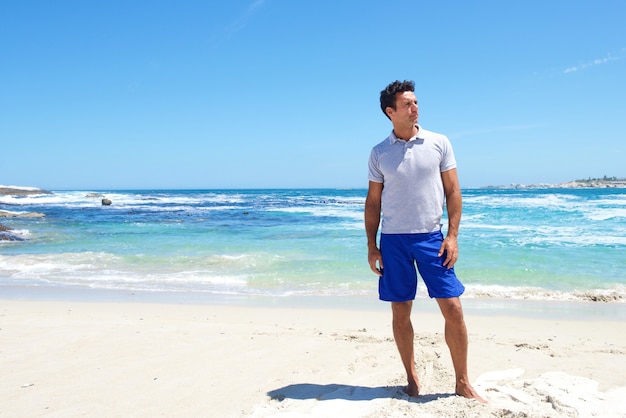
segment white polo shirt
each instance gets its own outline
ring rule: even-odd
[[[456,168],[456,162],[451,144],[447,136],[422,129],[418,124],[418,134],[407,141],[397,138],[393,132],[387,138],[372,149],[369,161],[369,181],[383,183],[382,200],[382,223],[381,232],[388,234],[428,233],[440,230],[445,197],[441,173]]]

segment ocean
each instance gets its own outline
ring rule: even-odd
[[[0,241],[0,293],[3,288],[71,290],[75,289],[183,293],[214,298],[364,295],[377,298],[377,277],[369,270],[363,219],[365,189],[294,189],[286,190],[159,190],[55,191],[51,194],[24,196],[0,196],[0,211],[45,213],[45,218],[0,218],[0,223],[11,228],[20,241]],[[464,206],[459,239],[460,257],[454,269],[467,288],[464,298],[626,302],[626,189],[484,189],[463,189]],[[420,283],[417,298],[427,298],[425,287]],[[113,202],[109,207],[100,203],[104,196]]]

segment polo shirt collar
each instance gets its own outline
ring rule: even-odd
[[[397,142],[409,142],[415,140],[419,138],[423,138],[422,135],[422,131],[423,131],[420,125],[418,124],[417,123],[418,133],[414,136],[406,141],[397,137],[396,136],[392,128],[392,131],[388,138],[390,143],[390,144],[394,144]]]

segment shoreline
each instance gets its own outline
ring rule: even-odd
[[[0,300],[11,301],[30,301],[96,303],[131,303],[200,306],[230,306],[242,308],[323,309],[387,312],[390,308],[387,302],[380,301],[376,295],[295,295],[281,296],[259,295],[230,295],[183,291],[156,291],[82,288],[73,287],[1,285],[2,293]],[[577,300],[544,300],[512,299],[493,297],[461,297],[466,315],[501,315],[526,318],[574,320],[621,320],[626,322],[626,303]],[[439,313],[437,304],[427,296],[418,295],[414,303],[414,312],[427,313]]]
[[[255,306],[171,303],[150,301],[10,300],[0,300],[0,337],[4,361],[0,363],[2,412],[8,416],[222,416],[227,417],[314,416],[398,416],[413,415],[437,417],[503,416],[587,416],[602,410],[605,416],[623,416],[626,406],[626,322],[614,319],[589,320],[466,313],[470,341],[469,366],[473,385],[491,404],[483,405],[454,395],[454,375],[443,335],[443,320],[436,310],[414,312],[416,363],[423,387],[423,396],[412,399],[402,393],[404,377],[391,332],[390,314],[385,303],[374,301],[381,309],[355,309],[315,306]]]

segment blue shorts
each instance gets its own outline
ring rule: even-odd
[[[443,265],[446,255],[437,256],[444,238],[440,230],[432,233],[414,234],[381,234],[380,243],[383,265],[383,273],[379,280],[379,296],[382,301],[403,302],[415,299],[417,288],[417,276],[416,267],[426,286],[430,298],[451,298],[460,296],[466,290],[457,277],[453,268],[449,269]]]

